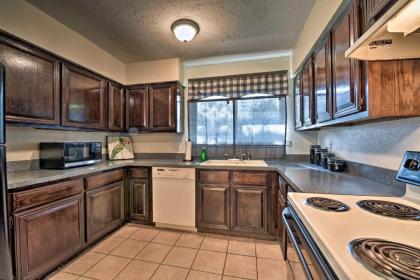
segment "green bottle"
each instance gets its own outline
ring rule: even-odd
[[[201,162],[203,162],[207,160],[207,153],[205,148],[202,148],[201,151],[200,158]]]

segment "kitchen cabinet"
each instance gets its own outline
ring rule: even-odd
[[[102,237],[106,234],[120,226],[123,222],[124,218],[124,172],[121,168],[117,170],[91,176],[86,178],[86,214],[87,236],[87,242],[90,243],[95,241]]]
[[[295,76],[294,81],[294,98],[295,118],[295,128],[299,128],[303,126],[302,115],[302,109],[301,111],[302,105],[302,100],[301,81],[301,75],[300,73]]]
[[[361,62],[356,60],[345,57],[345,52],[357,39],[359,35],[359,17],[357,1],[353,1],[350,5],[336,21],[331,30],[331,37],[332,81],[333,109],[333,114],[334,118],[351,114],[361,111],[363,108],[363,96],[361,82]]]
[[[128,87],[127,102],[127,115],[128,131],[137,132],[182,132],[183,128],[183,94],[182,87],[176,82],[170,82],[166,83],[162,83],[143,85],[137,85]]]
[[[268,210],[275,208],[270,205],[271,200],[269,196],[271,189],[272,178],[271,173],[263,172],[236,171],[222,170],[200,170],[197,174],[197,197],[196,201],[197,215],[197,226],[199,231],[234,235],[239,236],[268,238],[274,225],[271,220],[273,214]]]
[[[62,63],[62,119],[61,121],[63,126],[93,129],[106,129],[106,122],[105,122],[107,110],[105,110],[106,106],[106,84],[105,79],[99,76],[81,68],[67,63]]]
[[[125,92],[123,86],[112,82],[108,82],[108,130],[115,131],[123,131],[125,128]]]
[[[158,84],[156,85],[151,85],[149,88],[149,92],[150,124],[150,130],[159,131],[172,131],[176,129],[176,97],[177,99],[176,86],[173,84]]]
[[[4,65],[6,78],[5,91],[7,93],[5,97],[5,113],[6,121],[33,124],[60,125],[60,81],[59,79],[60,67],[58,59],[42,51],[35,48],[31,48],[2,34],[0,36],[0,63]]]
[[[149,126],[149,101],[148,95],[149,95],[147,86],[142,85],[140,86],[133,86],[127,88],[127,97],[126,114],[127,130],[134,132],[139,132],[148,130]]]
[[[282,219],[282,214],[283,210],[287,207],[287,194],[289,190],[289,188],[283,178],[279,177],[278,182],[279,189],[277,197],[278,201],[277,202],[278,211],[277,220],[278,220],[277,224],[278,226],[277,231],[277,235],[282,253],[283,257],[286,258],[287,242],[286,235],[286,231],[284,223]]]
[[[13,205],[14,211],[13,215],[14,225],[15,252],[16,274],[16,279],[38,279],[74,255],[82,249],[84,244],[84,213],[83,186],[81,180],[71,180],[65,182],[43,186],[36,189],[21,192],[13,194]]]
[[[362,2],[363,8],[364,14],[363,12],[365,30],[367,29],[377,21],[390,7],[398,1],[396,0],[359,0]]]
[[[331,54],[330,56],[331,49],[330,40],[330,36],[327,36],[324,41],[318,49],[314,51],[313,60],[313,72],[314,86],[315,108],[315,114],[316,122],[321,122],[329,120],[332,118],[332,110],[331,81],[331,60],[330,62]]]
[[[128,200],[129,198],[128,207],[128,219],[145,224],[149,224],[152,223],[152,190],[148,168],[129,168],[129,176],[128,187],[129,191]]]
[[[304,126],[308,126],[314,124],[314,107],[313,84],[313,66],[312,61],[310,58],[305,64],[302,71],[302,82],[301,80],[302,86],[302,113]]]

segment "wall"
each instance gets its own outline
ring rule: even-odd
[[[404,152],[408,150],[420,151],[420,117],[390,121],[347,127],[322,129],[318,134],[318,142],[323,146],[329,147],[341,157],[348,160],[376,166],[381,166],[389,169],[398,170]]]
[[[322,32],[327,24],[334,14],[343,0],[317,0],[314,5],[306,21],[303,29],[293,49],[292,64],[292,74],[297,69]]]
[[[213,64],[188,67],[185,68],[185,74],[186,80],[188,79],[205,77],[229,75],[251,73],[285,70],[290,70],[290,57],[280,57],[278,58],[266,59],[249,61],[235,62]],[[287,146],[286,153],[291,154],[308,154],[308,145],[316,143],[317,139],[317,132],[303,132],[296,133],[294,130],[294,116],[293,114],[294,110],[293,99],[291,95],[287,96],[287,97],[287,108],[288,112],[287,127],[287,135],[286,137],[287,141],[291,141],[291,146]],[[292,81],[290,78],[289,85],[290,95],[292,92]]]
[[[150,61],[131,63],[125,65],[126,78],[125,79],[127,84],[145,83],[167,81],[182,80],[182,63],[178,57],[169,59]]]
[[[35,44],[63,57],[75,62],[115,80],[124,83],[125,81],[125,67],[123,63],[79,34],[44,13],[23,0],[1,0],[0,17],[0,29],[10,33]]]

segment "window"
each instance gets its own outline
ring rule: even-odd
[[[229,76],[205,78],[189,80],[188,86],[189,106],[189,137],[193,143],[193,155],[197,156],[201,148],[205,147],[210,156],[220,157],[227,153],[228,155],[250,152],[260,158],[281,158],[285,153],[286,113],[286,97],[288,90],[288,76],[287,71],[272,72]]]
[[[189,137],[194,144],[203,145],[249,145],[253,146],[276,145],[285,145],[286,111],[285,97],[259,97],[257,98],[245,98],[230,100],[220,100],[214,101],[206,100],[189,102]]]

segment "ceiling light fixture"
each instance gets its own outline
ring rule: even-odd
[[[198,33],[199,31],[199,27],[197,23],[191,20],[187,19],[181,19],[176,21],[172,24],[171,29],[175,36],[178,40],[184,42],[188,42],[192,40]]]

